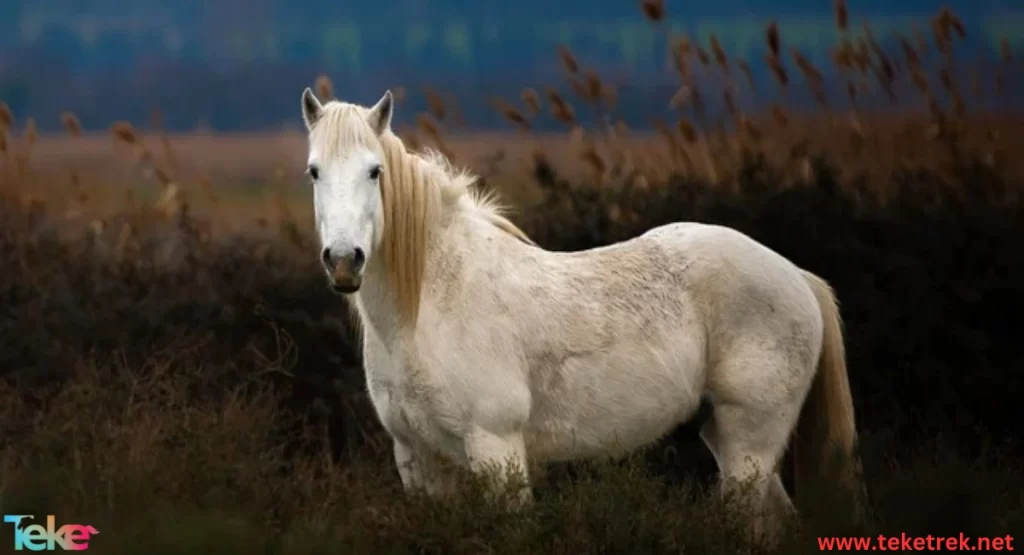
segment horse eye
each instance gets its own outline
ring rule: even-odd
[[[319,169],[316,165],[312,165],[308,167],[307,172],[312,180],[316,181],[319,177]]]
[[[372,167],[369,172],[369,176],[371,180],[375,180],[379,178],[381,170],[381,168],[378,164],[377,166]]]

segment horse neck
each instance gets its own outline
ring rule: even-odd
[[[386,263],[382,256],[372,257],[366,268],[361,289],[355,296],[356,306],[363,326],[371,328],[372,332],[391,348],[396,348],[403,337],[407,337],[416,330],[408,328],[415,325],[403,322],[403,318],[398,309],[398,298],[391,284]],[[425,230],[431,234],[431,242],[435,245],[446,240],[443,236],[448,227],[444,222],[447,218],[447,214],[442,214],[437,220],[429,223],[431,229]],[[400,148],[393,153],[392,163],[426,164],[424,161]],[[426,275],[430,273],[430,268],[434,263],[436,249],[428,245],[425,255]],[[424,286],[420,301],[421,307],[428,293],[428,288]]]
[[[471,254],[494,246],[477,244],[485,241],[488,233],[493,233],[497,230],[468,212],[457,203],[448,206],[430,231],[431,237],[425,256],[424,282],[420,299],[420,324],[423,317],[422,306],[438,301],[434,296],[437,292],[430,283],[454,286],[462,271],[462,261]],[[356,295],[356,306],[364,328],[370,327],[372,331],[389,349],[396,350],[400,348],[400,341],[413,337],[418,327],[404,322],[398,310],[397,298],[390,284],[390,279],[384,262],[380,257],[371,259],[364,275],[363,286]]]
[[[366,333],[372,332],[376,336],[386,343],[392,343],[398,340],[402,325],[402,320],[398,308],[398,298],[391,284],[383,256],[370,257],[365,269],[361,287],[358,292],[352,295],[361,323]]]

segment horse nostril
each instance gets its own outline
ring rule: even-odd
[[[365,255],[362,249],[358,247],[354,248],[353,261],[353,268],[358,271],[362,267],[365,262]]]
[[[330,248],[323,248],[321,255],[321,259],[324,265],[330,268],[333,266],[332,261],[330,255]]]

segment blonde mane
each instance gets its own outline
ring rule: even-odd
[[[408,150],[400,138],[387,129],[379,138],[365,121],[369,108],[335,101],[323,104],[323,113],[310,131],[310,140],[321,143],[324,156],[333,156],[359,145],[381,153],[384,161],[380,181],[384,220],[382,235],[382,254],[387,275],[394,292],[398,312],[405,323],[415,323],[418,316],[428,248],[431,236],[441,217],[451,210],[457,210],[483,218],[499,229],[527,244],[535,244],[525,233],[504,216],[504,209],[493,192],[482,192],[472,189],[477,177],[467,171],[454,168],[441,153],[429,150],[419,153]]]

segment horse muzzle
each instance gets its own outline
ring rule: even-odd
[[[329,283],[331,290],[337,293],[347,294],[351,294],[356,292],[361,288],[362,276],[357,274],[352,273],[340,268],[329,274]]]
[[[321,260],[327,273],[331,289],[337,293],[350,294],[359,290],[362,279],[362,271],[364,267],[366,258],[362,249],[356,247],[350,250],[335,248],[324,248],[321,254]]]

